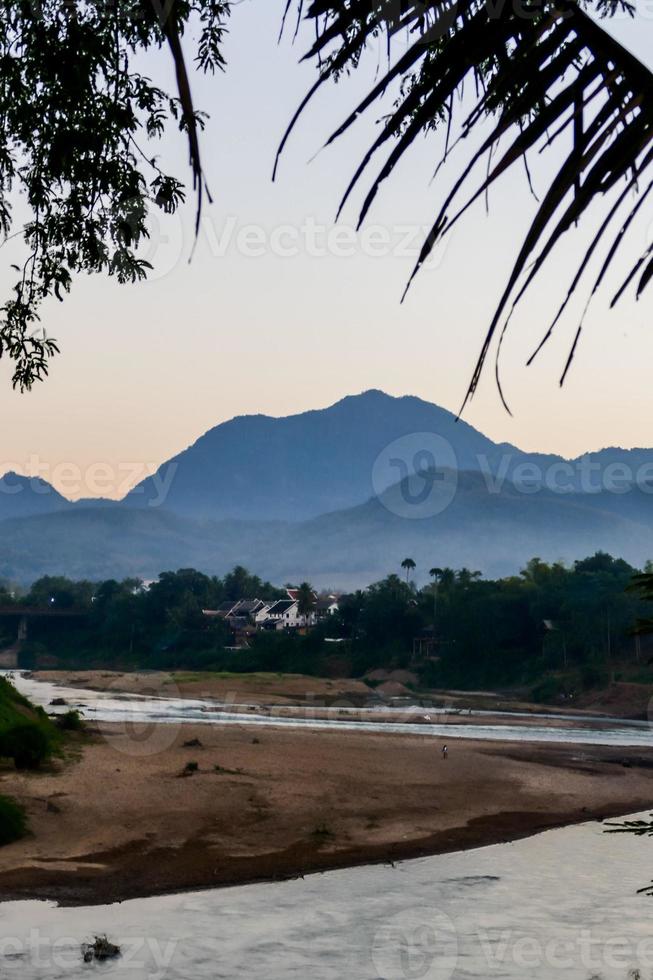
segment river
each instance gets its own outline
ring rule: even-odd
[[[374,719],[380,709],[354,710],[368,720],[358,721],[348,717],[351,712],[341,707],[332,709],[333,718],[316,718],[310,706],[294,717],[285,717],[282,710],[250,705],[222,704],[216,701],[97,692],[37,681],[16,672],[12,677],[17,688],[34,703],[56,713],[76,706],[88,720],[132,726],[136,725],[198,723],[207,724],[297,727],[399,733],[437,737],[529,742],[555,742],[628,747],[653,747],[653,729],[648,722],[600,718],[593,716],[579,716],[567,727],[546,725],[547,719],[558,722],[570,719],[558,714],[542,715],[528,724],[523,723],[524,715],[504,713],[501,723],[493,724],[485,719],[489,712],[465,712],[464,724],[458,714],[418,706],[397,708],[397,716],[406,720],[389,723]],[[426,714],[441,718],[440,722],[421,723],[417,720]],[[57,707],[49,705],[55,699],[64,699],[66,705]],[[328,713],[328,709],[320,707],[320,715]]]
[[[45,902],[0,903],[0,977],[21,980],[75,980],[92,975],[129,980],[319,980],[463,980],[493,978],[549,980],[649,980],[653,974],[653,900],[635,893],[653,874],[653,844],[638,838],[605,835],[596,823],[549,832],[515,843],[405,862],[394,867],[380,866],[330,872],[296,880],[131,901],[108,907],[62,909]],[[98,968],[81,963],[80,944],[104,933],[122,946],[123,958]]]
[[[108,907],[65,909],[46,902],[0,902],[0,977],[28,980],[74,980],[92,975],[129,980],[344,980],[470,980],[476,978],[555,980],[651,980],[653,976],[653,900],[637,893],[653,876],[653,842],[629,836],[607,836],[600,825],[591,823],[541,834],[518,842],[383,866],[340,870],[296,880],[129,901]],[[206,702],[98,694],[16,678],[19,688],[37,703],[46,704],[54,697],[65,697],[91,717],[110,721],[238,723],[298,725],[300,721],[207,710]],[[646,726],[618,724],[593,730],[542,727],[440,724],[417,726],[425,734],[522,740],[566,740],[623,745],[652,745],[653,740]],[[102,965],[83,964],[80,944],[104,933],[123,948],[121,959]],[[416,725],[306,721],[314,726],[415,732]]]

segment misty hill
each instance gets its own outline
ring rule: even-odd
[[[498,444],[438,406],[414,397],[395,398],[375,390],[345,398],[328,408],[279,419],[261,415],[235,418],[210,430],[189,448],[161,466],[156,474],[141,483],[121,502],[126,508],[164,509],[195,520],[301,521],[359,505],[414,472],[431,468],[483,473],[489,486],[495,481],[539,482],[550,489],[563,482],[573,490],[592,493],[614,484],[618,492],[620,473],[632,480],[642,479],[653,492],[653,450],[608,448],[578,460],[567,461],[558,456],[524,452],[509,444]],[[110,501],[84,500],[71,504],[45,482],[8,475],[0,484],[0,519],[43,514],[61,510],[122,506]],[[624,516],[632,505],[632,500],[616,491],[605,507]]]
[[[375,460],[396,440],[409,437],[396,451],[412,472],[413,457],[421,447],[418,433],[437,433],[453,448],[455,458],[442,460],[465,470],[479,469],[479,458],[488,458],[494,466],[504,449],[518,457],[522,455],[513,446],[500,447],[445,409],[413,397],[396,398],[375,390],[340,400],[329,408],[278,419],[262,415],[235,418],[210,430],[189,448],[161,466],[156,477],[145,480],[126,499],[131,506],[143,506],[160,498],[160,487],[171,481],[164,503],[165,508],[189,517],[296,521],[359,504],[406,475],[389,465],[375,471]]]
[[[43,514],[48,514],[71,507],[70,502],[60,494],[47,482],[37,477],[25,477],[9,471],[0,480],[0,522],[4,519]]]
[[[640,567],[653,555],[653,528],[648,520],[649,496],[635,491],[627,496],[629,517],[614,512],[615,495],[556,494],[546,490],[525,494],[507,481],[497,493],[489,493],[482,473],[459,473],[454,498],[446,482],[432,484],[437,509],[437,494],[442,494],[442,511],[417,520],[406,516],[406,502],[421,498],[422,477],[410,477],[363,504],[298,523],[192,520],[160,509],[102,508],[75,509],[32,518],[8,520],[0,524],[0,576],[27,582],[43,574],[63,573],[75,578],[155,577],[161,570],[192,566],[211,574],[222,574],[240,562],[265,578],[279,582],[308,579],[318,586],[362,587],[398,568],[403,557],[412,556],[418,564],[417,580],[423,584],[432,565],[468,566],[495,577],[518,572],[532,556],[568,562],[603,549]]]
[[[411,396],[397,398],[376,390],[345,398],[328,408],[277,419],[263,415],[239,417],[211,429],[189,448],[161,466],[155,477],[145,480],[125,499],[128,506],[143,507],[155,504],[190,518],[299,521],[361,504],[412,473],[431,467],[477,472],[502,480],[537,480],[550,489],[562,483],[577,491],[594,493],[618,483],[624,472],[631,482],[642,477],[653,492],[653,450],[643,449],[625,450],[613,447],[570,461],[551,454],[527,453],[507,443],[497,444],[443,408]],[[609,508],[620,512],[620,504],[613,501]]]

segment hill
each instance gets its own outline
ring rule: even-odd
[[[363,504],[301,522],[191,520],[160,509],[86,508],[1,523],[0,576],[26,582],[44,574],[65,574],[75,578],[154,577],[162,570],[189,566],[213,574],[222,574],[239,562],[276,583],[307,578],[317,585],[347,588],[361,587],[395,569],[407,554],[418,563],[417,581],[425,581],[432,565],[468,566],[495,577],[518,572],[534,554],[545,560],[572,560],[603,549],[640,567],[653,555],[653,529],[648,521],[649,497],[634,491],[628,495],[628,517],[614,512],[614,494],[557,494],[547,490],[525,494],[507,481],[497,493],[489,493],[482,473],[458,473],[455,494],[446,483],[433,483],[434,505],[440,511],[417,519],[406,516],[406,500],[418,499],[423,485],[422,477],[409,477]]]
[[[5,519],[42,514],[47,514],[67,509],[73,505],[47,482],[37,477],[24,477],[10,470],[0,480],[0,521]]]
[[[405,475],[391,465],[391,458],[379,467],[377,460],[396,440],[404,440],[394,453],[412,472],[414,456],[422,449],[421,433],[437,434],[443,442],[435,443],[434,465],[455,465],[461,470],[478,470],[481,460],[488,460],[493,468],[504,452],[522,456],[513,446],[499,446],[448,411],[414,397],[395,398],[375,390],[345,398],[328,408],[278,419],[262,415],[235,418],[206,432],[194,445],[162,465],[154,478],[148,478],[128,495],[126,503],[141,508],[162,500],[161,488],[170,485],[162,505],[178,514],[195,518],[298,521],[359,504]]]

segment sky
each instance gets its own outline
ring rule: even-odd
[[[336,226],[335,214],[341,194],[375,132],[378,112],[329,149],[317,152],[374,77],[375,57],[352,80],[325,88],[292,135],[275,184],[270,176],[277,144],[294,109],[314,77],[314,65],[298,63],[307,38],[277,42],[283,0],[262,3],[246,0],[235,7],[225,52],[229,67],[223,76],[194,79],[195,103],[211,115],[202,140],[203,161],[215,203],[205,209],[200,237],[192,259],[194,201],[175,217],[154,220],[146,256],[156,267],[148,282],[128,287],[98,276],[77,279],[66,302],[46,305],[42,323],[62,346],[48,381],[24,395],[11,391],[9,364],[0,361],[0,410],[5,421],[0,468],[43,476],[69,496],[117,496],[214,425],[241,414],[287,415],[331,404],[346,395],[377,387],[393,395],[413,394],[456,412],[460,407],[485,331],[535,207],[521,170],[515,169],[491,196],[489,214],[480,202],[415,282],[404,305],[399,302],[426,227],[455,176],[456,156],[434,182],[432,176],[442,147],[440,136],[425,138],[382,191],[361,235],[353,234],[359,196]],[[524,363],[550,320],[572,276],[584,236],[567,240],[524,302],[505,341],[501,369],[512,417],[500,405],[491,365],[463,418],[495,440],[572,457],[608,445],[653,446],[651,364],[653,360],[653,289],[637,304],[629,298],[610,314],[604,297],[592,308],[574,366],[562,391],[557,384],[577,323],[572,314],[532,368]],[[652,65],[653,17],[644,9],[636,23],[617,22],[612,29],[643,60]],[[187,176],[186,146],[176,135],[165,140],[159,151],[167,168]],[[532,161],[536,189],[543,188],[555,165],[555,155]],[[651,241],[651,212],[633,232],[633,257]],[[158,57],[149,67],[157,80],[170,81],[168,63]],[[0,269],[0,289],[7,294],[12,275]]]

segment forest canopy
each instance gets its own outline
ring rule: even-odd
[[[547,681],[542,697],[603,684],[616,672],[625,671],[629,679],[653,682],[646,645],[641,646],[634,632],[637,620],[653,614],[651,597],[643,601],[630,587],[638,571],[622,560],[600,552],[569,567],[533,558],[519,575],[492,581],[469,569],[434,568],[433,582],[420,589],[393,573],[363,590],[340,596],[338,612],[321,621],[304,636],[298,629],[255,633],[241,649],[233,649],[234,639],[228,622],[202,612],[239,599],[278,599],[287,593],[239,566],[221,579],[190,569],[163,573],[147,587],[135,579],[94,583],[51,577],[40,579],[21,597],[6,587],[1,605],[44,606],[85,612],[84,617],[30,623],[29,638],[22,655],[24,667],[54,656],[62,666],[250,671],[286,671],[317,675],[361,676],[376,668],[405,668],[415,663],[424,683],[435,686],[476,687],[487,685],[527,685],[533,689]],[[415,658],[416,642],[434,640],[434,658]],[[10,643],[16,620],[0,618],[0,634]]]

